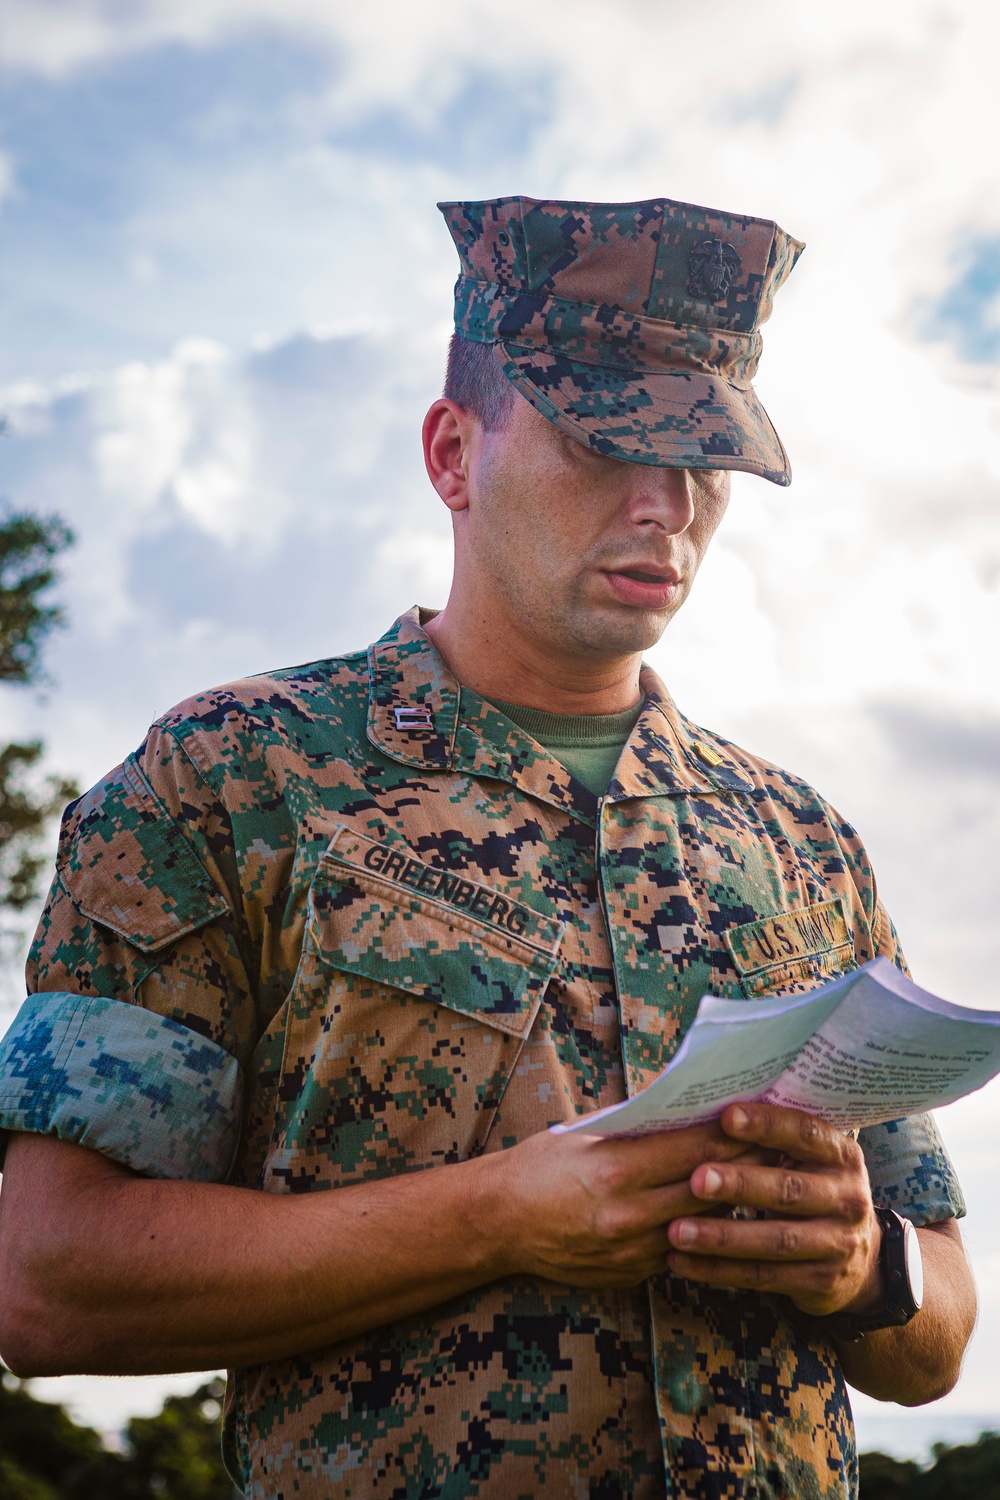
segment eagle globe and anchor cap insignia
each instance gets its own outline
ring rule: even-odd
[[[694,296],[720,300],[728,296],[733,281],[741,271],[741,258],[733,246],[713,237],[702,241],[693,248],[689,258],[689,274],[686,286],[689,293]]]

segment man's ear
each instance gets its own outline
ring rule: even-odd
[[[472,446],[478,427],[477,419],[451,399],[440,398],[431,405],[423,421],[422,437],[425,466],[432,484],[448,508],[454,513],[469,509],[468,481]]]

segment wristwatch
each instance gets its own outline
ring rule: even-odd
[[[841,1339],[857,1342],[867,1333],[907,1324],[921,1307],[923,1296],[923,1272],[918,1235],[912,1223],[892,1210],[875,1209],[882,1231],[879,1262],[883,1292],[882,1298],[876,1306],[864,1312],[853,1313],[841,1312],[824,1320]]]

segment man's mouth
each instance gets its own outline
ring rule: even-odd
[[[669,570],[655,571],[650,571],[637,568],[626,568],[614,570],[623,576],[645,584],[660,584],[677,581],[675,577]]]
[[[633,608],[661,612],[679,603],[680,577],[674,568],[647,563],[603,570],[603,574],[613,594],[619,602]]]

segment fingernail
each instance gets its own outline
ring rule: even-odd
[[[721,1174],[713,1168],[709,1167],[705,1172],[703,1180],[703,1192],[707,1194],[712,1195],[718,1192],[722,1185],[723,1179]]]
[[[683,1221],[675,1226],[675,1237],[678,1244],[682,1246],[689,1246],[694,1244],[698,1237],[697,1227],[689,1221]]]
[[[730,1116],[731,1127],[738,1131],[742,1131],[748,1126],[750,1119],[747,1111],[738,1106],[732,1109]]]

